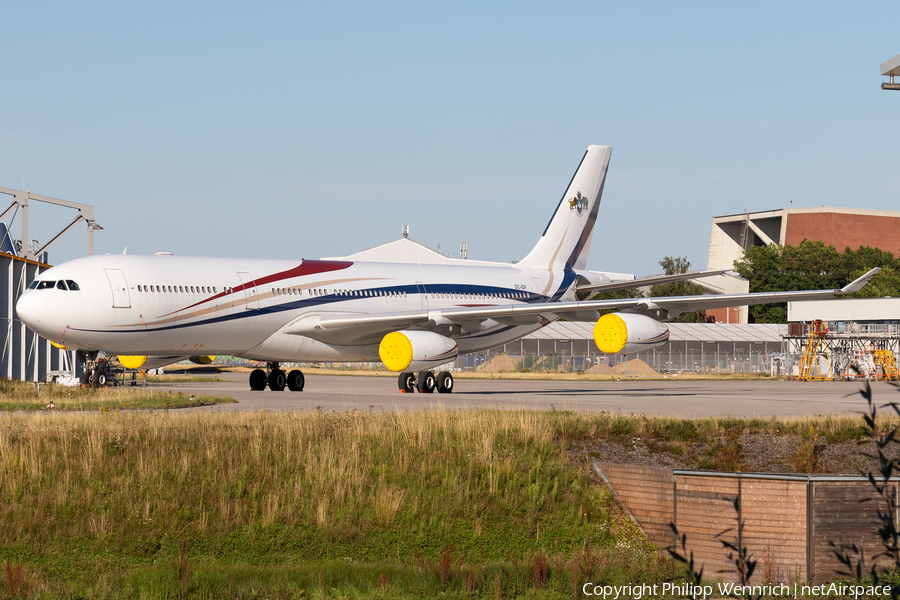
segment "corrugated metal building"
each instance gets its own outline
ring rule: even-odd
[[[67,352],[53,346],[48,341],[29,330],[17,317],[15,311],[15,302],[37,275],[51,266],[7,254],[0,253],[0,313],[4,322],[0,330],[0,377],[29,381],[42,381],[47,372],[54,370],[69,370],[75,361],[74,352]]]

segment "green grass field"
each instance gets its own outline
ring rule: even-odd
[[[5,509],[0,525],[0,561],[5,563],[4,588],[9,597],[27,588],[30,597],[267,597],[296,597],[301,594],[340,597],[518,596],[567,597],[585,576],[630,581],[645,571],[657,578],[674,569],[661,563],[629,520],[619,512],[610,496],[560,450],[561,423],[539,413],[491,411],[466,412],[214,414],[122,412],[87,414],[13,414],[0,419],[0,502]],[[263,589],[276,596],[256,596]]]
[[[234,398],[214,396],[197,396],[192,400],[189,394],[179,393],[162,393],[148,388],[127,386],[106,388],[70,387],[54,384],[43,384],[39,387],[33,383],[0,379],[0,411],[31,411],[48,410],[52,411],[93,410],[107,411],[114,410],[157,409],[180,408],[221,403],[234,403]],[[53,407],[47,408],[52,401]]]
[[[4,597],[55,598],[455,598],[578,598],[583,583],[659,583],[681,577],[671,560],[660,558],[587,467],[569,453],[581,443],[600,438],[619,442],[640,434],[672,444],[721,439],[736,431],[814,434],[836,440],[859,439],[862,419],[682,419],[560,412],[439,410],[423,412],[361,413],[203,413],[128,411],[11,413],[0,418],[0,570]]]

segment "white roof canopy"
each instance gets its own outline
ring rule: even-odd
[[[881,70],[881,74],[884,76],[900,76],[900,55],[898,55],[885,62],[880,64]]]

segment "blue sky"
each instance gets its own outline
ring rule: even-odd
[[[5,34],[0,39],[5,89],[0,100],[0,186],[21,189],[27,172],[30,191],[92,205],[104,231],[95,234],[95,253],[170,251],[180,255],[315,258],[348,254],[399,237],[402,223],[409,223],[413,239],[455,254],[465,238],[470,258],[507,261],[521,259],[535,243],[587,145],[598,143],[615,147],[588,267],[644,275],[659,272],[657,261],[667,255],[687,256],[696,268],[706,267],[712,216],[792,206],[835,206],[900,210],[900,154],[895,135],[900,93],[880,91],[879,64],[900,53],[900,42],[891,34],[897,3],[754,2],[410,3],[99,3],[7,2],[2,10]],[[64,211],[35,206],[30,215],[30,235],[44,242],[74,216]],[[85,229],[81,224],[50,250],[53,264],[86,254]]]

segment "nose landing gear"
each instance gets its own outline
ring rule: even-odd
[[[287,376],[280,366],[278,362],[268,362],[265,370],[261,369],[257,369],[251,372],[249,380],[251,390],[258,391],[262,391],[267,387],[272,391],[283,391],[287,386],[290,391],[302,391],[305,383],[305,378],[302,372],[298,370],[292,370]]]
[[[108,371],[107,364],[105,360],[105,352],[99,351],[88,352],[82,351],[78,351],[76,356],[78,361],[85,364],[84,370],[81,377],[81,384],[92,387],[106,387],[111,379],[111,375]]]

